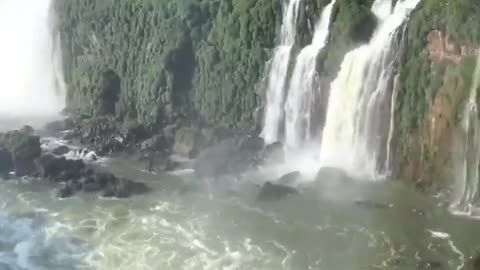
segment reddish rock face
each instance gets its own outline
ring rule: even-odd
[[[432,30],[427,36],[427,40],[428,42],[426,48],[430,60],[434,62],[442,62],[447,61],[457,65],[459,64],[463,57],[468,56],[472,56],[478,54],[479,46],[471,43],[465,43],[458,45],[451,41],[445,34],[438,30]]]

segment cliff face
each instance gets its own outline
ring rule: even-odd
[[[246,127],[252,122],[252,114],[259,102],[254,90],[272,50],[281,18],[281,7],[279,1],[261,0],[212,0],[208,1],[194,0],[169,1],[139,0],[73,0],[69,1],[56,1],[55,6],[63,46],[65,74],[68,87],[68,109],[94,116],[108,114],[116,115],[120,119],[134,119],[143,124],[152,126],[174,121],[178,117],[191,118],[228,127]]]
[[[397,163],[396,164],[396,177],[404,179],[410,179],[423,188],[439,189],[448,186],[455,180],[454,157],[458,141],[462,139],[461,126],[465,104],[468,98],[477,55],[480,47],[480,39],[478,28],[480,21],[474,12],[480,12],[480,4],[476,1],[441,1],[424,0],[413,14],[407,25],[408,29],[405,38],[405,51],[401,61],[396,109],[396,138],[395,142]]]

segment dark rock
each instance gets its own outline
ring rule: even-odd
[[[51,122],[45,125],[44,129],[48,131],[55,132],[59,132],[69,130],[74,128],[75,124],[73,120],[69,118],[67,118],[65,119],[59,120]]]
[[[297,190],[291,187],[286,186],[277,184],[274,184],[270,182],[266,182],[262,187],[259,194],[258,195],[257,199],[260,201],[274,200],[278,200],[283,199],[291,195],[298,194]]]
[[[56,155],[64,155],[70,152],[70,150],[68,146],[62,145],[63,146],[59,146],[52,151],[53,154]]]
[[[75,194],[75,190],[70,186],[66,185],[58,190],[57,197],[60,198],[67,198],[71,197]]]
[[[127,198],[133,195],[139,195],[144,194],[150,191],[147,185],[129,180],[125,179],[115,179],[115,181],[109,183],[102,192],[101,196],[106,198],[111,197],[123,198]]]
[[[57,197],[60,198],[68,198],[73,196],[76,192],[80,190],[81,187],[79,183],[74,181],[69,181],[58,190]]]
[[[104,182],[96,181],[98,180],[94,177],[91,176],[87,177],[86,177],[80,180],[82,192],[96,192],[100,191],[104,188],[106,184]]]
[[[472,266],[473,270],[480,270],[480,253],[477,254],[477,255],[473,257],[472,262]]]
[[[12,154],[15,170],[16,175],[20,177],[33,174],[35,171],[35,167],[34,160],[41,155],[41,150],[40,137],[32,135],[34,130],[30,127],[27,126],[21,129],[9,132],[4,134],[0,134],[0,147],[6,148]]]
[[[297,171],[296,171],[284,175],[278,179],[275,183],[282,184],[280,185],[285,185],[289,186],[294,185],[297,180],[301,177],[301,173]]]
[[[14,170],[14,164],[12,155],[7,149],[1,148],[0,149],[0,178],[5,179],[5,180],[9,178],[9,173]]]
[[[51,180],[55,182],[64,182],[72,179],[77,180],[83,176],[85,172],[85,165],[82,160],[68,160],[64,157],[56,157],[52,155],[46,155],[39,158],[36,162],[37,171],[39,172],[40,177],[46,178]]]

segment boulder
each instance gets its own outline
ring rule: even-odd
[[[480,251],[478,252],[477,252],[476,256],[473,257],[472,262],[472,269],[475,270],[480,270]]]
[[[298,193],[297,190],[291,187],[286,186],[277,184],[274,184],[270,182],[266,182],[262,187],[258,195],[257,200],[262,201],[275,200],[279,200]]]
[[[41,156],[41,146],[39,137],[33,135],[33,129],[27,126],[22,129],[8,132],[4,134],[0,134],[0,147],[6,148],[12,155],[14,164],[15,174],[20,177],[33,174],[35,171],[35,165],[34,160]]]
[[[73,196],[80,190],[80,186],[78,182],[74,181],[68,181],[58,190],[57,194],[57,198],[64,199],[64,198],[68,198]]]
[[[36,160],[36,167],[40,177],[44,178],[49,179],[54,182],[65,182],[71,180],[78,180],[88,172],[85,169],[85,165],[82,160],[69,160],[64,157],[56,157],[52,155],[45,155]]]
[[[297,171],[293,171],[295,172],[288,173],[280,177],[275,183],[283,185],[291,186],[294,185],[297,180],[301,177],[301,173]]]
[[[101,196],[107,198],[111,197],[122,198],[127,198],[133,195],[139,195],[144,194],[150,191],[147,185],[129,180],[125,179],[117,179],[114,181],[109,183],[102,192]]]
[[[12,155],[8,150],[4,148],[0,148],[0,178],[5,180],[9,178],[9,173],[14,170],[14,164]]]
[[[44,129],[48,131],[57,133],[58,132],[69,130],[74,128],[75,124],[73,120],[69,118],[65,118],[65,119],[54,121],[46,124],[44,128]]]
[[[70,148],[68,146],[62,145],[63,146],[59,146],[55,148],[52,152],[54,155],[64,155],[70,152]]]

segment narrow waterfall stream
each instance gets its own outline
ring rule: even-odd
[[[269,69],[267,83],[266,100],[266,104],[264,120],[264,125],[261,137],[265,140],[266,144],[270,144],[279,141],[281,130],[281,126],[284,116],[283,106],[285,98],[285,91],[287,80],[288,67],[290,62],[291,49],[295,42],[296,32],[296,24],[301,0],[290,0],[284,5],[284,9],[280,38],[280,44],[275,48],[273,56],[269,64]]]
[[[477,198],[479,185],[480,146],[480,121],[477,101],[478,91],[480,84],[480,54],[479,54],[472,81],[469,98],[465,104],[463,118],[461,123],[462,131],[462,135],[460,149],[460,155],[455,159],[456,163],[456,174],[457,178],[454,187],[452,208],[455,213],[460,214],[470,215],[479,213],[473,213],[474,209],[474,205]]]
[[[288,92],[287,98],[285,104],[286,121],[285,132],[285,143],[288,148],[292,149],[296,149],[300,147],[302,143],[311,139],[311,130],[312,112],[314,99],[316,92],[320,92],[319,85],[316,68],[316,59],[318,54],[325,46],[328,38],[331,15],[335,0],[334,0],[324,8],[319,21],[315,27],[314,35],[311,44],[302,49],[296,60],[295,65]]]

